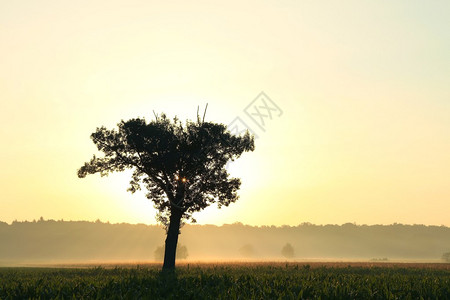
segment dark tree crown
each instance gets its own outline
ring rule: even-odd
[[[103,157],[94,157],[78,170],[78,177],[82,178],[89,174],[99,173],[102,177],[112,172],[133,169],[129,190],[133,193],[143,186],[148,190],[147,198],[153,201],[155,208],[159,211],[158,220],[167,226],[171,208],[181,210],[184,219],[192,219],[192,213],[200,210],[216,202],[218,207],[227,206],[238,199],[237,191],[240,186],[240,178],[231,178],[225,167],[228,161],[236,159],[245,151],[254,151],[254,137],[247,133],[241,136],[230,134],[225,125],[209,122],[201,122],[199,118],[196,122],[188,121],[183,125],[176,117],[172,121],[163,114],[148,123],[142,118],[138,118],[120,122],[117,129],[109,130],[104,127],[97,128],[91,137],[100,152],[104,153]]]

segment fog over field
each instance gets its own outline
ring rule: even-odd
[[[450,251],[450,228],[443,226],[405,225],[400,224],[386,225],[356,225],[349,223],[341,225],[314,225],[307,222],[297,226],[269,226],[255,227],[237,223],[229,225],[218,226],[212,225],[186,225],[182,227],[178,243],[187,249],[187,259],[181,259],[177,261],[286,261],[417,261],[440,262],[442,254]],[[42,220],[27,222],[0,223],[0,266],[55,263],[141,263],[157,261],[156,249],[164,245],[165,232],[162,226],[138,224],[113,224],[99,222]],[[286,251],[287,244],[291,244],[291,251]]]

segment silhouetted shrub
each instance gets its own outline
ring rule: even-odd
[[[446,252],[448,253],[444,253],[442,256],[442,259],[446,262],[450,262],[450,252]]]
[[[247,244],[245,245],[239,249],[239,251],[242,256],[249,257],[254,257],[256,255],[256,251],[255,251],[253,246],[249,244]]]
[[[293,246],[289,243],[288,243],[282,248],[281,253],[285,258],[293,258],[294,256],[294,250]]]
[[[177,244],[176,259],[187,259],[188,255],[187,247],[179,244],[178,246]],[[161,261],[164,259],[164,255],[165,247],[163,246],[159,246],[155,249],[154,254],[154,256],[156,261]]]

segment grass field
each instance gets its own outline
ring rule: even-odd
[[[405,264],[383,263],[289,263],[238,263],[234,264],[181,264],[173,274],[160,273],[160,265],[149,265],[129,267],[122,266],[118,267],[109,266],[85,268],[0,268],[0,299],[88,299],[97,298],[134,299],[138,298],[159,299],[423,299],[450,299],[450,264]]]

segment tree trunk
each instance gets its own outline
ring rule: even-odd
[[[182,213],[178,208],[172,207],[171,209],[171,213],[169,227],[167,232],[167,236],[165,242],[165,253],[164,257],[163,270],[171,270],[175,269],[176,250],[177,248],[178,238]]]

